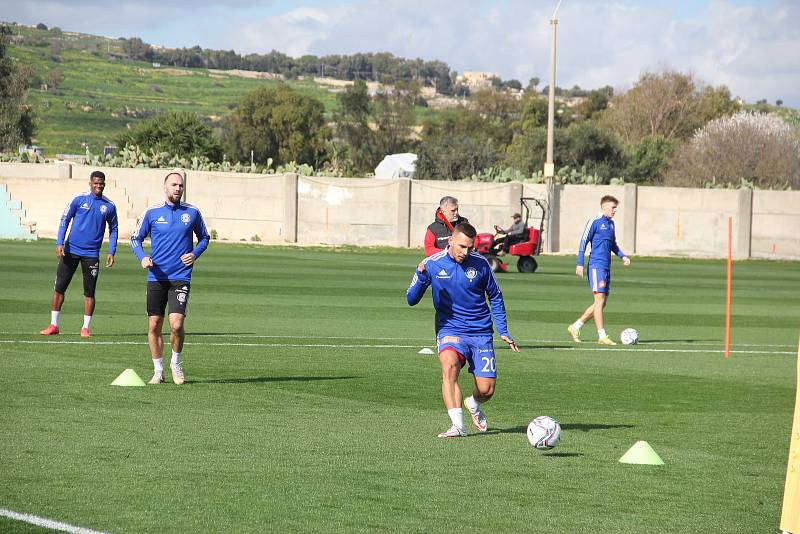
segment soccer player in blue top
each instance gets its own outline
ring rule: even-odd
[[[574,342],[580,343],[580,329],[590,318],[594,318],[598,334],[598,343],[604,345],[612,345],[616,344],[607,334],[604,328],[603,310],[607,303],[611,280],[610,272],[611,266],[611,253],[614,253],[621,258],[624,266],[630,265],[630,258],[621,251],[617,244],[613,219],[616,213],[619,202],[614,196],[606,195],[601,198],[601,213],[588,222],[581,239],[577,256],[576,275],[581,278],[584,274],[585,253],[587,245],[591,245],[587,274],[589,284],[594,296],[594,301],[573,324],[567,328]]]
[[[413,306],[421,300],[427,288],[432,285],[433,302],[439,318],[439,329],[437,335],[438,354],[442,372],[442,396],[451,421],[451,427],[437,436],[441,438],[461,437],[466,436],[461,405],[462,394],[458,382],[459,370],[467,363],[474,378],[473,395],[463,400],[478,433],[488,430],[488,423],[480,405],[490,400],[495,390],[497,369],[492,337],[493,331],[492,317],[500,336],[515,353],[520,351],[508,330],[503,297],[487,261],[472,249],[477,231],[468,222],[456,225],[445,249],[423,260],[418,266],[407,292],[407,303]],[[485,302],[488,296],[490,306]]]
[[[118,221],[116,208],[113,202],[103,195],[105,184],[105,175],[100,171],[93,171],[90,176],[89,185],[90,189],[74,197],[66,207],[61,217],[56,244],[56,255],[59,259],[57,270],[51,309],[51,324],[39,333],[46,336],[59,334],[60,313],[65,298],[65,294],[79,263],[82,269],[84,293],[84,320],[81,332],[81,337],[90,337],[89,327],[95,308],[95,295],[97,280],[99,273],[99,252],[107,224],[109,231],[109,245],[106,266],[113,267],[118,235]]]
[[[196,207],[181,201],[184,190],[184,179],[181,171],[172,171],[165,177],[164,186],[166,197],[165,201],[150,207],[143,213],[131,238],[131,246],[142,267],[148,270],[147,285],[148,340],[154,367],[154,374],[149,384],[159,384],[164,382],[163,363],[163,345],[162,328],[164,320],[165,308],[169,307],[170,342],[172,353],[170,364],[173,382],[181,386],[185,380],[181,357],[185,337],[184,324],[189,298],[191,274],[195,262],[208,246],[210,237],[200,212]],[[148,255],[143,247],[143,240],[150,235],[151,251]],[[194,245],[193,236],[197,236],[198,242]]]

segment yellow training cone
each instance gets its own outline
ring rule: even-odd
[[[646,441],[638,441],[619,459],[619,463],[656,465],[664,465],[663,461],[660,457]]]
[[[137,374],[133,369],[127,369],[121,373],[111,384],[117,386],[145,386],[144,382]]]

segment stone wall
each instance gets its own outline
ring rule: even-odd
[[[186,171],[186,200],[201,209],[209,229],[221,240],[278,243],[421,247],[425,232],[443,195],[458,197],[461,211],[480,232],[491,232],[494,224],[509,225],[512,213],[520,210],[520,197],[547,198],[544,184],[458,182],[307,177],[293,174],[271,175]],[[599,199],[609,193],[621,201],[616,221],[618,244],[628,254],[661,256],[724,257],[727,253],[727,227],[729,217],[733,224],[733,254],[736,259],[749,258],[800,259],[800,242],[795,234],[800,222],[800,192],[671,188],[628,185],[618,186],[559,185],[554,189],[551,227],[544,232],[552,234],[551,253],[575,253],[586,222],[599,212]],[[21,202],[28,220],[34,220],[39,237],[55,237],[62,209],[75,194],[87,190],[90,167],[65,164],[0,164],[0,183],[4,184],[13,200]],[[149,205],[163,201],[163,182],[168,170],[103,168],[107,178],[106,195],[117,204],[120,220],[120,238],[127,238],[134,228],[136,219]],[[538,227],[540,214],[534,203],[529,224]]]

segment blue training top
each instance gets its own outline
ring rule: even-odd
[[[439,335],[492,335],[492,316],[494,318],[498,334],[511,337],[508,331],[504,301],[499,287],[488,263],[481,255],[475,252],[470,253],[460,265],[449,254],[448,248],[424,259],[425,271],[421,272],[417,269],[407,292],[408,305],[416,305],[422,298],[428,286],[432,286],[434,306],[438,314],[439,324]],[[487,294],[491,307],[491,314],[486,301]]]
[[[192,251],[197,259],[208,247],[210,237],[199,210],[194,206],[183,202],[173,205],[165,201],[145,209],[130,240],[133,252],[140,261],[148,256],[143,247],[143,241],[149,234],[151,243],[151,251],[150,256],[154,264],[149,270],[148,281],[191,281],[192,266],[185,265],[179,257]],[[193,247],[193,234],[197,236],[199,242]]]
[[[75,196],[66,207],[62,215],[59,226],[56,244],[64,247],[65,252],[75,256],[88,257],[94,258],[99,256],[99,252],[107,224],[109,228],[109,246],[108,253],[113,256],[116,251],[118,232],[118,220],[115,204],[105,196],[97,197],[89,191]],[[64,241],[71,220],[72,222],[68,238]]]
[[[584,266],[585,249],[588,243],[591,243],[591,250],[589,258],[589,265],[596,268],[600,268],[610,270],[611,258],[611,252],[615,253],[618,257],[622,258],[626,255],[619,248],[616,242],[614,221],[601,213],[593,219],[589,220],[582,236],[577,256],[577,266]]]

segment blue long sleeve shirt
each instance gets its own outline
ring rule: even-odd
[[[109,246],[108,253],[113,256],[116,252],[118,233],[118,220],[115,204],[105,196],[97,197],[89,191],[75,196],[66,207],[61,218],[56,242],[58,246],[64,246],[65,252],[75,256],[88,257],[98,257],[107,225],[109,229]],[[69,235],[67,238],[67,230],[69,226]]]
[[[179,257],[192,251],[197,259],[206,249],[211,239],[200,212],[196,207],[184,202],[175,205],[165,202],[147,208],[140,218],[130,241],[133,252],[140,261],[149,255],[154,264],[149,270],[148,281],[190,281],[193,266],[186,266]],[[144,250],[143,240],[150,236],[150,255]],[[194,246],[193,235],[197,237],[198,243]]]
[[[418,268],[406,293],[408,305],[416,305],[422,298],[428,287],[431,286],[434,306],[438,314],[439,326],[439,335],[492,335],[492,316],[498,333],[509,337],[504,301],[499,287],[488,263],[480,254],[473,252],[460,264],[451,258],[447,248],[423,260],[426,269],[421,273]],[[491,311],[487,304],[487,295]]]
[[[616,241],[615,228],[613,220],[604,215],[600,214],[598,216],[588,221],[581,239],[577,256],[577,266],[584,266],[586,246],[591,243],[591,251],[589,257],[589,266],[609,270],[611,263],[611,252],[615,253],[618,257],[622,258],[626,255],[619,248]]]

